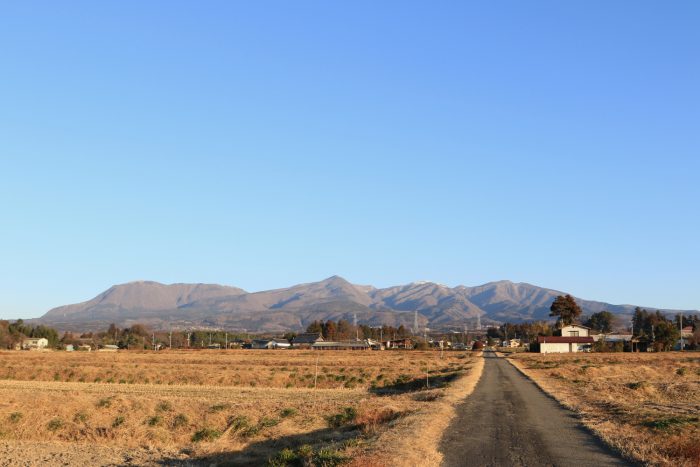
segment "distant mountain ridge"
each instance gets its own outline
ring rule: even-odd
[[[420,328],[474,327],[478,319],[482,324],[549,319],[549,308],[555,297],[563,292],[523,283],[499,281],[472,287],[462,286],[451,287],[431,282],[423,281],[381,289],[371,286],[355,285],[338,276],[333,276],[322,281],[295,285],[291,287],[251,293],[239,288],[212,284],[165,284],[149,281],[139,281],[116,285],[86,302],[53,308],[37,321],[68,330],[101,329],[113,322],[121,326],[127,326],[137,322],[159,329],[209,327],[265,332],[277,332],[303,329],[313,320],[343,319],[352,320],[355,315],[359,322],[376,326],[384,324],[412,326],[416,310]],[[576,298],[586,314],[607,310],[619,315],[632,315],[635,305],[616,305]],[[698,312],[693,310],[684,310],[685,314]],[[661,310],[670,313],[678,310]]]

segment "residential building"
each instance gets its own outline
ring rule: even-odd
[[[44,338],[27,338],[22,341],[22,350],[39,350],[46,349],[49,344],[48,339]]]
[[[538,336],[537,341],[539,345],[540,353],[563,353],[582,352],[589,351],[594,341],[592,337],[588,336]]]
[[[293,338],[291,343],[292,347],[297,348],[311,348],[315,343],[325,341],[320,333],[303,333],[298,335]]]

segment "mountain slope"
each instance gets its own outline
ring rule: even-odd
[[[238,288],[209,284],[176,284],[168,285],[144,281],[116,285],[89,301],[52,309],[38,321],[64,329],[100,329],[112,322],[125,326],[139,322],[158,328],[209,327],[274,332],[302,329],[314,320],[341,319],[351,320],[356,316],[359,322],[375,326],[383,324],[413,326],[415,310],[420,328],[427,327],[436,328],[474,326],[479,318],[482,324],[523,321],[537,319],[549,319],[549,308],[554,298],[564,293],[524,283],[500,281],[473,287],[459,286],[453,288],[430,282],[418,282],[380,289],[369,286],[355,285],[337,275],[321,281],[296,285],[288,288],[251,293]],[[613,305],[602,302],[577,299],[586,315],[606,309],[616,314],[630,315],[635,307],[631,305]]]

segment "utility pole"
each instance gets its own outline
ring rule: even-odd
[[[169,333],[169,349],[172,350],[172,329]]]
[[[680,351],[683,351],[684,347],[683,338],[683,314],[681,311],[679,319],[680,343]]]
[[[155,333],[153,333],[152,336],[152,340],[153,350],[156,351],[155,337]]]
[[[228,349],[228,344],[227,335],[228,335],[226,331],[225,336],[225,349]]]
[[[429,359],[426,364],[426,388],[429,388]]]
[[[314,384],[314,389],[316,389],[317,385],[318,367],[319,360],[319,356],[317,355],[316,363],[315,367]]]

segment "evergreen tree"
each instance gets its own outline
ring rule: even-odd
[[[582,310],[571,295],[567,294],[568,295],[556,297],[550,308],[550,316],[556,316],[558,325],[563,326],[573,324],[581,314]]]

